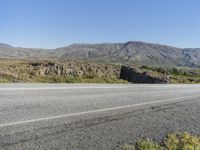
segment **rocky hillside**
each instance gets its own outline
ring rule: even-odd
[[[196,67],[200,66],[200,49],[182,49],[174,47],[162,45],[145,43],[143,42],[127,42],[127,43],[105,44],[75,44],[68,47],[60,48],[54,51],[53,51],[57,57],[62,58],[71,58],[91,60],[100,62],[115,63],[120,63],[130,65],[134,64],[153,65],[160,66],[158,65],[169,66],[183,66]]]
[[[102,63],[116,63],[126,65],[134,65],[132,64],[159,66],[177,66],[196,67],[200,67],[200,49],[184,49],[163,45],[146,43],[142,42],[128,42],[126,43],[115,43],[93,44],[74,44],[69,46],[51,50],[34,49],[18,48],[3,44],[0,44],[0,58],[20,58],[24,59],[31,58],[40,58],[45,59],[43,58],[75,59],[91,61]]]
[[[24,48],[17,47],[13,47],[7,44],[0,43],[0,58],[4,58],[19,59],[24,59],[37,58],[35,59],[40,58],[49,58],[54,57],[56,56],[51,56],[51,50],[40,49]]]
[[[152,71],[146,71],[142,69],[135,67],[128,67],[119,65],[107,64],[103,64],[91,63],[80,61],[65,60],[61,61],[57,60],[37,60],[31,61],[23,60],[9,60],[3,59],[5,60],[0,60],[0,82],[69,82],[92,82],[120,83],[128,82],[137,83],[168,83],[169,79],[166,74],[156,73]]]

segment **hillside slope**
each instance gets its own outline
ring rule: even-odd
[[[7,44],[0,43],[0,58],[11,58],[20,59],[37,58],[46,58],[51,57],[51,50],[40,49],[26,48],[17,47],[13,47]],[[54,55],[53,57],[55,57]]]
[[[167,66],[200,67],[200,49],[183,49],[170,46],[140,42],[128,42],[126,43],[113,43],[91,44],[75,44],[65,47],[55,49],[51,50],[38,49],[22,48],[17,48],[3,44],[0,44],[0,58],[15,58],[19,59],[36,58],[49,58],[70,59],[75,59],[91,61],[99,62],[104,63],[118,63],[128,65],[138,64],[141,65]]]

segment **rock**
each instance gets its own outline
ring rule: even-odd
[[[140,69],[126,66],[122,66],[121,69],[120,78],[128,81],[134,83],[169,83],[169,79],[168,79],[167,75],[159,74],[158,73],[156,74],[150,71],[149,72],[143,71]]]
[[[97,64],[95,63],[88,63],[77,61],[50,61],[52,62],[46,61],[41,61],[37,62],[29,62],[29,64],[35,71],[35,75],[39,76],[54,75],[59,76],[74,77],[91,76],[97,76],[101,77],[105,76],[111,78],[111,77],[115,78],[119,78],[120,76],[120,67],[122,66],[116,65]]]

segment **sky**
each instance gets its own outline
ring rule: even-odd
[[[200,0],[0,0],[0,42],[10,44],[19,47],[46,48],[54,48],[66,46],[75,43],[98,43],[136,41],[141,41],[171,45],[183,48],[195,48],[200,47]]]

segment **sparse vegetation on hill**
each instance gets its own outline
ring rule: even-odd
[[[45,59],[47,60],[20,60],[6,59],[2,59],[0,62],[0,83],[13,82],[34,82],[57,83],[126,83],[130,82],[135,83],[200,83],[200,70],[196,69],[186,68],[172,68],[141,66],[124,66],[113,64],[93,63],[85,61],[65,60]]]
[[[120,79],[114,78],[99,77],[95,76],[90,78],[82,77],[69,77],[59,76],[61,77],[55,76],[46,76],[44,77],[40,77],[36,78],[35,82],[44,83],[128,83],[128,81]]]
[[[163,74],[165,74],[169,76],[170,78],[170,83],[200,83],[200,69],[194,68],[190,68],[176,67],[178,68],[171,67],[173,68],[165,67],[153,67],[145,66],[141,66],[140,68],[145,70],[149,70]]]

